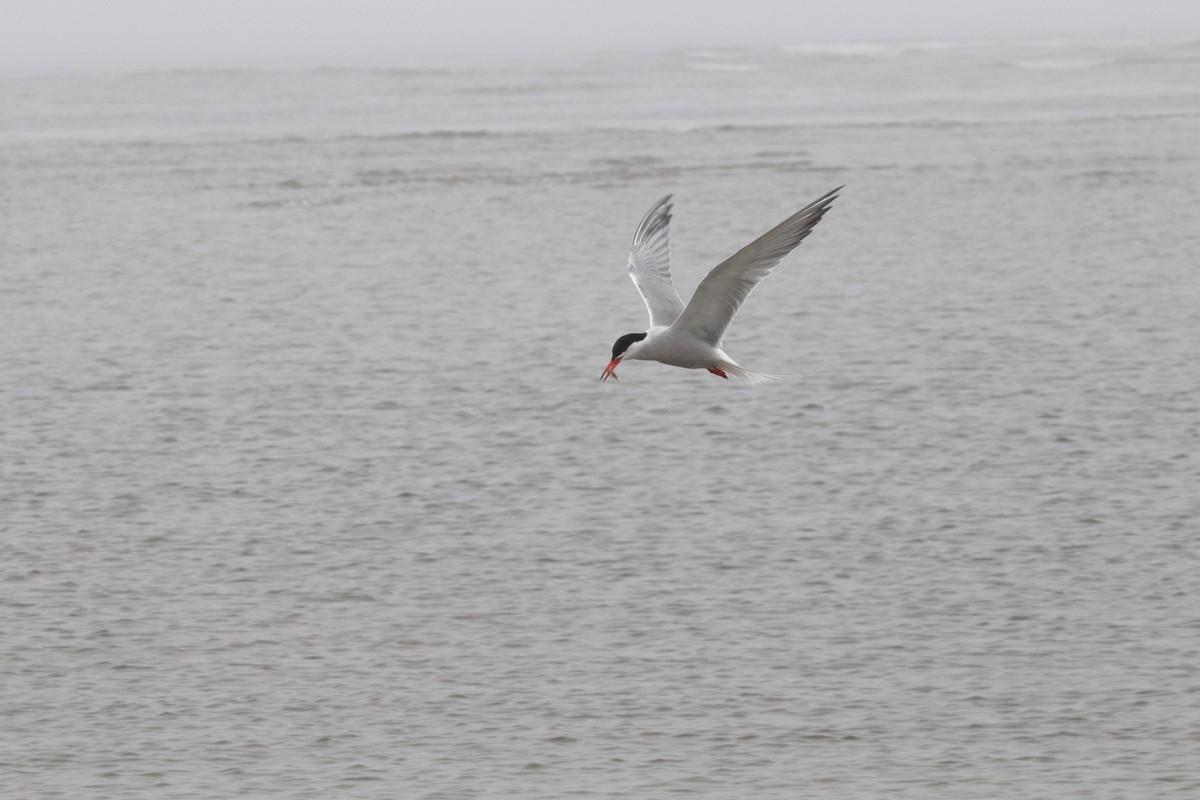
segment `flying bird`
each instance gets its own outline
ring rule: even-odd
[[[647,213],[637,228],[628,260],[630,277],[644,300],[649,313],[650,323],[648,331],[625,334],[617,339],[612,348],[612,357],[600,378],[617,380],[616,368],[624,359],[647,360],[690,369],[704,369],[722,378],[734,376],[749,384],[776,380],[778,376],[752,372],[740,366],[722,350],[722,337],[743,302],[762,279],[812,231],[844,187],[839,187],[806,206],[713,268],[698,286],[686,308],[673,282],[670,269],[669,225],[672,207],[671,194],[661,199]]]

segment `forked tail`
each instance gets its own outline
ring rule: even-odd
[[[719,368],[730,375],[747,384],[755,384],[768,383],[782,380],[787,376],[753,372],[731,362],[724,361],[719,363]]]

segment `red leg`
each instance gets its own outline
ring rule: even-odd
[[[728,379],[726,373],[721,370],[714,367],[709,367],[708,371],[713,374],[723,378]]]

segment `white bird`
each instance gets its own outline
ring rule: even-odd
[[[805,207],[716,266],[700,283],[685,308],[671,277],[668,228],[671,218],[671,194],[661,199],[643,218],[636,231],[628,261],[628,270],[649,311],[650,327],[646,332],[625,334],[616,340],[601,379],[618,379],[614,369],[624,359],[647,360],[690,369],[704,369],[725,379],[731,374],[749,384],[776,380],[778,376],[755,373],[741,367],[722,350],[722,337],[743,302],[762,279],[813,230],[843,187],[837,188]]]

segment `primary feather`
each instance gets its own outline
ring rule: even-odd
[[[672,206],[671,195],[666,195],[648,211],[637,228],[629,255],[629,275],[646,304],[650,319],[650,327],[667,326],[673,323],[684,310],[684,305],[673,283],[670,266],[669,227]]]
[[[725,331],[747,297],[764,277],[813,230],[843,187],[839,187],[805,207],[719,264],[701,281],[687,306],[673,321],[672,330],[692,335],[704,342],[719,347]]]

